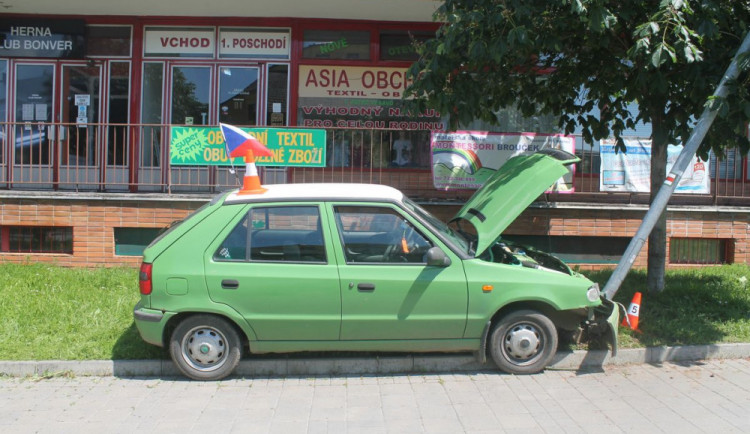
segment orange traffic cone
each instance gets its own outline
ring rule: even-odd
[[[641,292],[636,292],[629,306],[627,312],[627,316],[623,320],[621,325],[629,327],[634,331],[638,331],[638,327],[639,315],[641,300]]]
[[[258,194],[263,193],[267,191],[267,189],[262,187],[256,166],[254,156],[252,150],[247,150],[246,154],[244,158],[246,166],[243,182],[243,187],[238,191],[237,195]]]

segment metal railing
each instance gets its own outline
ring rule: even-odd
[[[236,187],[240,184],[243,167],[236,167],[237,173],[233,175],[228,167],[206,166],[179,166],[170,164],[168,148],[170,125],[147,124],[68,124],[35,123],[0,123],[0,188],[22,190],[189,193],[210,193]],[[412,197],[428,201],[464,201],[474,192],[469,190],[440,191],[434,188],[430,166],[430,132],[364,129],[327,129],[326,167],[304,168],[260,167],[263,183],[296,183],[329,182],[386,184],[396,187]],[[742,205],[750,204],[750,188],[745,157],[729,153],[730,159],[710,161],[711,194],[674,195],[671,203],[688,204],[719,204]],[[648,203],[648,194],[603,192],[599,190],[598,153],[581,151],[582,162],[577,165],[571,186],[576,190],[573,194],[546,193],[544,199],[552,201],[627,203]]]

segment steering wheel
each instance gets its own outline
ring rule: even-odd
[[[387,248],[384,254],[384,258],[386,262],[408,262],[408,259],[403,252],[402,249],[401,238],[399,241],[390,244]]]

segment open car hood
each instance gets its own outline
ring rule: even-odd
[[[465,219],[474,225],[478,238],[474,256],[482,254],[519,215],[538,197],[568,171],[567,166],[581,160],[577,157],[565,151],[554,149],[545,149],[533,154],[516,156],[507,161],[468,201],[452,220]]]

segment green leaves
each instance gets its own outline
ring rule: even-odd
[[[677,57],[672,47],[664,43],[658,43],[655,48],[651,56],[651,64],[657,68],[670,59],[673,63],[677,63]]]
[[[592,31],[599,32],[613,27],[617,22],[617,18],[606,8],[600,5],[595,5],[590,9],[589,16],[589,29]]]
[[[507,42],[511,47],[516,46],[524,45],[528,41],[526,28],[522,26],[518,26],[520,27],[515,27],[510,30],[507,37]]]
[[[436,41],[424,43],[420,59],[409,75],[416,80],[406,93],[419,99],[409,102],[424,108],[432,108],[445,115],[450,125],[468,124],[475,120],[486,119],[506,127],[513,121],[498,116],[508,108],[536,117],[555,116],[561,129],[581,131],[584,139],[589,142],[605,136],[618,136],[639,121],[656,124],[671,141],[679,141],[689,134],[690,125],[701,113],[706,99],[713,91],[750,24],[750,3],[733,0],[704,0],[700,2],[681,0],[635,0],[626,2],[611,0],[550,0],[538,2],[523,0],[446,0],[441,8],[443,27],[438,31]],[[747,139],[736,141],[733,125],[743,125],[750,117],[750,56],[740,65],[744,75],[725,102],[728,109],[716,105],[727,116],[717,120],[718,128],[712,128],[711,146],[744,145]],[[608,107],[600,112],[595,107]]]

